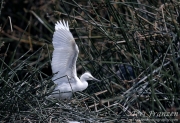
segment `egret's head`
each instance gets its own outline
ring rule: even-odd
[[[92,76],[90,72],[86,72],[79,78],[82,80],[86,80],[84,81],[90,80],[101,81],[97,79]]]

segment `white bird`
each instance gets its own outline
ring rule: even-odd
[[[53,92],[48,98],[66,99],[70,99],[72,97],[72,93],[77,91],[81,91],[85,90],[88,86],[88,84],[87,80],[94,80],[99,81],[99,80],[93,77],[90,72],[85,72],[85,73],[81,75],[80,80],[77,76],[76,67],[76,63],[79,51],[78,47],[76,44],[72,34],[69,29],[68,22],[66,24],[63,19],[63,22],[60,21],[55,24],[55,31],[53,35],[53,41],[52,41],[54,49],[53,54],[51,66],[52,66],[52,71],[54,74],[53,78],[52,79],[56,86]]]

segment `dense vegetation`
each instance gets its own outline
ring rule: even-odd
[[[0,83],[0,122],[61,122],[76,121],[89,123],[102,122],[112,123],[117,122],[129,122],[135,120],[135,122],[144,122],[143,119],[147,119],[147,122],[154,122],[158,119],[162,122],[176,122],[180,117],[180,72],[179,68],[180,56],[180,18],[179,14],[180,4],[177,0],[114,0],[90,0],[86,1],[80,0],[38,0],[40,1],[32,0],[1,0],[0,13]],[[89,86],[85,91],[74,93],[74,97],[71,102],[55,100],[49,100],[44,97],[50,94],[55,86],[51,80],[53,75],[51,71],[51,58],[53,50],[52,43],[52,38],[55,22],[63,19],[68,21],[73,35],[80,50],[80,52],[77,63],[77,68],[78,76],[86,71],[90,71],[94,76],[103,81],[99,83],[95,82],[89,82]],[[172,116],[166,115],[162,115],[159,113],[169,113],[176,113]]]

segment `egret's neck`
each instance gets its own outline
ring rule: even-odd
[[[84,74],[82,74],[80,78],[81,83],[78,83],[81,85],[78,85],[82,87],[80,87],[81,89],[80,90],[82,91],[86,89],[88,87],[88,83],[86,79],[85,78]]]
[[[87,79],[86,81],[85,77],[83,73],[80,78],[80,81],[83,83],[87,83]]]

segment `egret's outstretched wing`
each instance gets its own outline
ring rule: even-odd
[[[53,35],[53,43],[52,41],[54,48],[52,60],[51,67],[52,65],[52,70],[55,75],[54,74],[53,80],[56,80],[56,81],[53,81],[57,84],[59,84],[65,79],[59,79],[59,81],[55,79],[57,79],[63,76],[73,77],[77,75],[76,70],[76,62],[78,55],[79,51],[78,46],[77,46],[73,37],[73,36],[69,30],[68,23],[62,22],[60,21],[55,24],[55,31]]]

